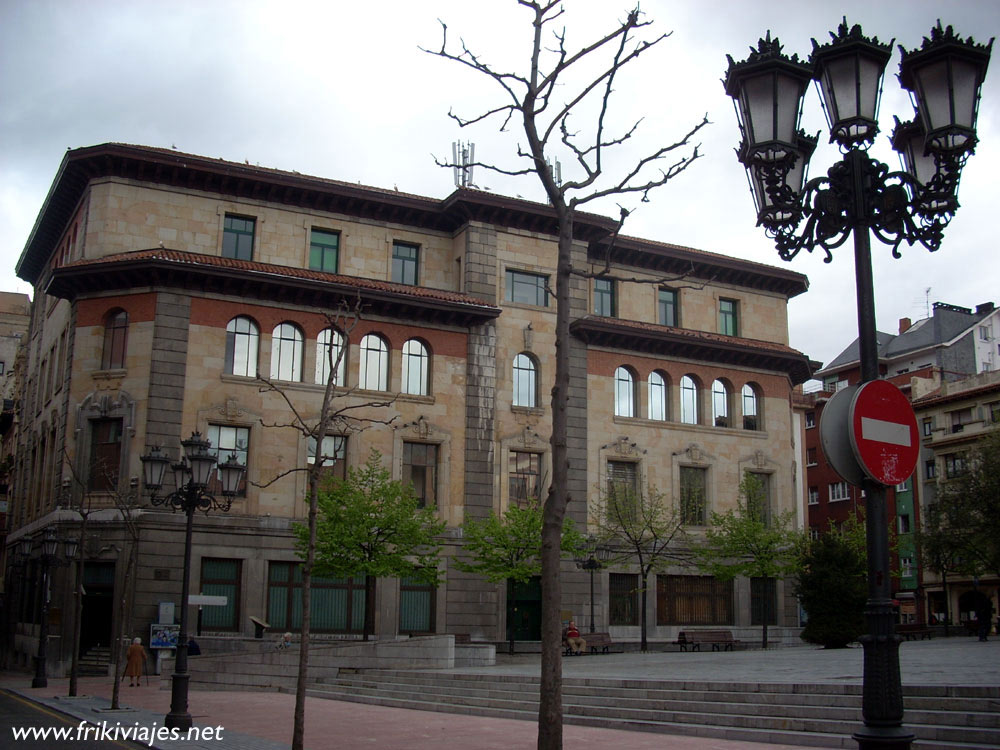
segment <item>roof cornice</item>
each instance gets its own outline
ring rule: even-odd
[[[810,360],[802,353],[790,347],[772,342],[726,336],[718,334],[604,317],[587,316],[570,323],[570,332],[587,344],[674,358],[682,358],[779,372],[786,375],[794,386],[809,380],[819,363]]]
[[[107,176],[224,195],[411,226],[433,231],[453,232],[473,221],[557,236],[556,211],[549,205],[461,187],[443,200],[252,165],[231,162],[171,150],[125,144],[109,143],[67,151],[16,266],[17,276],[36,285],[90,182]],[[693,249],[627,237],[617,240],[613,260],[655,271],[690,272],[700,279],[710,279],[793,296],[808,290],[806,276],[784,269]],[[576,212],[574,216],[574,237],[591,245],[591,254],[603,254],[602,245],[615,229],[616,221],[595,214]]]

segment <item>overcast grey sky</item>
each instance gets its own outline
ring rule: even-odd
[[[498,68],[522,69],[531,34],[529,15],[512,0],[386,0],[372,3],[241,0],[132,0],[0,0],[0,290],[32,291],[13,271],[65,150],[111,141],[148,145],[438,197],[453,191],[452,172],[434,166],[431,154],[448,157],[452,140],[474,140],[479,158],[511,165],[517,133],[501,136],[489,122],[461,132],[445,115],[451,107],[468,116],[499,102],[496,89],[467,70],[417,49],[440,45],[439,18]],[[625,201],[634,212],[624,230],[629,234],[784,266],[756,222],[744,173],[733,152],[739,137],[732,104],[721,87],[728,53],[740,60],[767,30],[781,39],[786,52],[808,57],[813,36],[823,44],[844,15],[871,35],[914,49],[938,18],[982,43],[1000,31],[1000,2],[992,0],[927,1],[645,0],[641,8],[659,31],[674,32],[619,82],[614,103],[617,124],[642,117],[644,143],[672,142],[707,113],[712,124],[697,137],[704,157],[645,203]],[[988,223],[997,213],[996,175],[1000,167],[1000,61],[995,59],[983,92],[979,121],[981,144],[963,173],[959,210],[938,253],[903,246],[903,260],[892,260],[888,246],[873,243],[879,329],[895,333],[899,317],[923,318],[928,300],[968,306],[997,299],[996,229]],[[810,291],[789,304],[791,345],[827,363],[857,335],[851,243],[829,265],[804,253],[788,266],[810,277]],[[628,10],[628,0],[567,0],[568,46],[585,43]],[[896,80],[898,51],[888,65],[881,111],[883,133],[890,131],[894,114],[909,120],[913,110]],[[824,131],[809,174],[821,175],[835,160],[816,95],[809,90],[803,123],[808,132]],[[478,170],[474,180],[480,187],[539,201],[543,197],[533,178],[503,179]],[[871,152],[895,169],[899,163],[883,134]],[[609,169],[628,166],[624,155],[606,162]],[[562,155],[564,179],[573,176],[569,157]],[[616,215],[615,205],[603,205],[598,211]]]

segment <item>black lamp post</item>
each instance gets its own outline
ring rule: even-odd
[[[758,211],[758,223],[774,239],[781,258],[789,261],[802,249],[824,248],[826,263],[832,260],[831,250],[854,238],[861,375],[862,383],[879,379],[869,232],[892,247],[893,257],[900,258],[899,244],[919,242],[932,252],[940,247],[944,230],[956,210],[960,171],[977,142],[975,127],[979,96],[992,45],[976,45],[971,38],[964,41],[938,23],[920,49],[901,52],[899,83],[911,92],[917,115],[912,123],[899,123],[891,143],[903,155],[903,171],[890,172],[887,166],[870,158],[867,152],[878,132],[877,117],[882,77],[892,46],[863,36],[859,25],[849,29],[845,20],[827,46],[814,42],[809,64],[783,55],[778,39],[762,38],[747,60],[737,63],[730,57],[724,88],[734,98],[743,139],[737,154],[746,169]],[[902,727],[903,710],[898,656],[899,638],[894,632],[890,588],[888,526],[884,486],[867,478],[862,483],[866,500],[869,598],[866,607],[869,634],[864,637],[863,729],[853,735],[861,748],[908,748],[914,737]],[[816,141],[798,130],[804,92],[809,79],[816,79],[831,133],[844,156],[825,176],[804,183],[805,169]]]
[[[586,559],[580,559],[576,560],[577,567],[582,570],[588,571],[590,579],[590,616],[589,633],[595,633],[595,595],[594,576],[595,572],[602,569],[610,554],[610,550],[595,543],[591,543]]]
[[[190,438],[181,442],[185,455],[180,462],[172,464],[175,480],[175,491],[165,496],[158,495],[167,466],[171,464],[169,457],[162,453],[158,446],[154,446],[147,455],[141,457],[143,464],[144,484],[151,491],[150,503],[156,506],[164,505],[186,513],[185,545],[182,583],[180,625],[171,690],[171,708],[164,721],[166,727],[188,730],[193,724],[188,707],[188,690],[189,676],[187,672],[188,640],[188,609],[193,521],[195,510],[228,512],[246,468],[234,455],[218,466],[221,483],[223,500],[219,500],[206,491],[217,460],[209,451],[211,443],[202,437],[199,432],[193,432]]]
[[[51,566],[65,564],[75,559],[78,546],[77,540],[71,539],[60,540],[56,535],[55,529],[50,526],[45,531],[39,544],[41,569],[40,598],[40,614],[39,637],[35,663],[35,674],[32,681],[32,688],[47,688],[47,649],[49,634],[49,572]],[[31,555],[34,545],[30,538],[21,539],[21,553],[26,559]],[[66,562],[57,556],[60,541],[64,546]]]

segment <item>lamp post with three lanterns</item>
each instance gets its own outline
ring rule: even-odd
[[[730,57],[724,88],[735,101],[742,139],[737,156],[746,169],[760,225],[774,240],[781,259],[790,260],[801,250],[824,249],[826,263],[851,234],[854,241],[861,377],[862,384],[879,378],[870,237],[872,231],[899,259],[901,242],[920,243],[932,252],[940,247],[945,229],[958,207],[957,190],[962,167],[975,148],[978,101],[992,46],[962,39],[939,22],[920,48],[901,52],[899,80],[914,101],[915,120],[897,124],[891,142],[902,158],[903,170],[894,172],[867,154],[878,132],[877,118],[883,72],[893,46],[864,36],[859,25],[849,29],[845,19],[830,43],[821,46],[814,40],[809,63],[782,54],[778,39],[763,38],[747,59],[737,63]],[[865,610],[869,631],[862,639],[864,650],[863,707],[864,727],[853,735],[860,748],[908,748],[914,737],[904,729],[898,648],[891,602],[887,514],[884,485],[868,477],[861,482],[866,503],[869,598]],[[844,155],[823,177],[806,181],[806,167],[818,140],[799,130],[803,96],[810,80],[816,80],[833,141]]]
[[[150,503],[155,506],[166,506],[186,513],[185,541],[180,616],[180,626],[171,686],[171,708],[165,719],[164,726],[186,730],[192,726],[192,718],[188,708],[188,691],[189,675],[187,671],[188,641],[188,611],[193,523],[194,514],[196,510],[228,512],[246,469],[234,454],[218,466],[222,499],[216,498],[207,491],[217,460],[209,451],[211,443],[195,431],[187,440],[180,441],[185,454],[180,462],[174,463],[155,445],[147,455],[141,456],[145,487],[151,492]],[[157,494],[162,487],[164,474],[168,465],[172,468],[175,480],[175,491],[163,497]]]

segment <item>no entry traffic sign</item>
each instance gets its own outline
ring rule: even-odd
[[[915,414],[906,396],[895,386],[885,380],[877,380],[861,385],[854,397],[850,412],[850,439],[854,454],[864,472],[872,479],[885,485],[900,484],[912,474],[918,460],[920,445]]]

